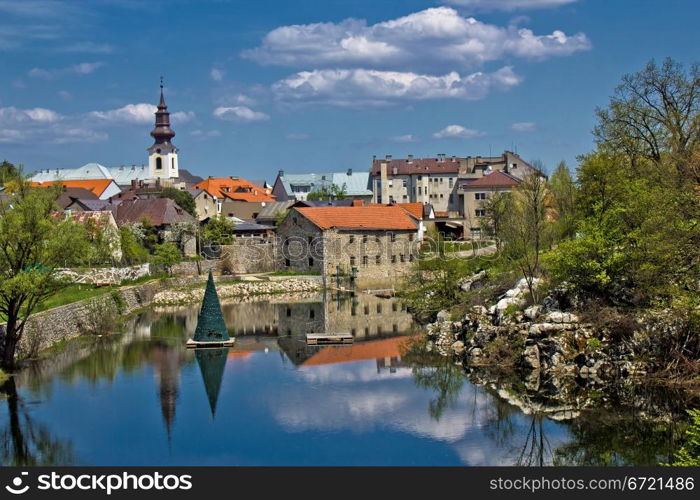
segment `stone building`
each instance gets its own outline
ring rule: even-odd
[[[396,206],[369,206],[332,207],[300,207],[291,209],[278,228],[279,247],[278,251],[280,268],[304,272],[312,271],[327,276],[340,274],[353,276],[360,282],[368,282],[373,280],[391,282],[408,271],[417,254],[418,242],[418,223],[406,211]]]

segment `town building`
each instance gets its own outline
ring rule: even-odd
[[[449,230],[457,235],[466,234],[474,227],[470,219],[475,208],[469,204],[462,187],[494,172],[504,172],[511,178],[520,180],[532,173],[543,176],[544,174],[523,159],[516,152],[504,151],[502,155],[490,157],[473,156],[461,157],[439,154],[433,158],[415,158],[409,154],[407,158],[395,159],[389,154],[383,159],[373,158],[371,173],[372,177],[373,202],[381,204],[394,203],[419,203],[432,205],[437,219],[436,224],[441,230]]]
[[[463,202],[462,212],[465,220],[465,228],[472,237],[481,235],[481,222],[486,215],[485,203],[496,193],[510,192],[523,181],[505,171],[498,170],[489,173],[477,179],[461,179],[458,189],[460,198]]]
[[[38,182],[33,181],[29,184],[34,187],[46,187],[60,183],[65,188],[77,188],[92,192],[99,200],[105,200],[115,195],[119,194],[121,190],[117,184],[111,179],[94,179],[90,180],[67,180]]]
[[[306,200],[310,193],[325,190],[335,189],[344,193],[344,197],[351,199],[359,199],[369,202],[373,196],[369,172],[354,172],[351,168],[344,172],[290,174],[280,170],[273,186],[272,193],[278,201],[294,200],[299,201]]]
[[[303,272],[316,272],[326,276],[342,274],[351,276],[361,281],[372,280],[392,281],[408,271],[417,254],[418,240],[418,223],[404,210],[395,206],[370,206],[333,207],[306,207],[292,208],[278,228],[280,268]]]
[[[215,199],[216,207],[216,215],[221,215],[231,218],[236,218],[244,220],[254,220],[266,204],[275,201],[275,197],[262,188],[242,178],[233,176],[224,178],[209,177],[193,187],[202,190]]]

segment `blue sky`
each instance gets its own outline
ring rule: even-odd
[[[372,155],[417,156],[498,154],[504,149],[516,149],[525,159],[541,159],[550,170],[562,158],[574,166],[576,156],[591,149],[595,106],[604,105],[623,74],[641,69],[648,59],[671,56],[687,65],[697,59],[700,36],[697,24],[698,4],[692,0],[451,0],[435,1],[401,0],[259,0],[255,2],[229,0],[100,0],[94,1],[0,0],[0,156],[28,169],[76,167],[94,161],[110,166],[146,163],[160,74],[164,79],[181,166],[196,174],[273,179],[279,169],[294,172],[369,169]]]

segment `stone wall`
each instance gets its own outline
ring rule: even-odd
[[[71,281],[75,283],[105,285],[117,285],[128,280],[135,280],[150,274],[150,264],[147,263],[139,265],[124,267],[98,268],[93,268],[85,270],[67,269],[61,270],[59,274],[63,276],[67,276]]]
[[[173,275],[186,276],[192,276],[207,275],[210,269],[214,272],[218,272],[221,263],[219,259],[211,259],[213,260],[187,261],[179,262],[171,267],[171,272]]]
[[[237,239],[237,244],[222,246],[222,267],[231,273],[240,274],[271,272],[275,272],[278,268],[276,260],[276,247],[275,238],[266,241],[258,239],[254,241],[248,241],[241,239]]]

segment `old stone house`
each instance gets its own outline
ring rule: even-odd
[[[267,188],[258,186],[240,177],[215,178],[209,177],[196,185],[194,189],[200,189],[213,198],[216,205],[216,215],[222,215],[226,217],[250,221],[255,219],[267,203],[275,202],[275,197],[269,193]]]
[[[74,212],[67,210],[64,214],[75,222],[87,226],[91,226],[101,231],[108,246],[109,252],[113,261],[117,262],[121,261],[122,257],[121,239],[118,226],[111,211],[84,211]]]
[[[326,276],[341,275],[351,275],[362,281],[373,280],[392,281],[409,270],[418,250],[418,225],[416,220],[400,207],[371,205],[366,206],[334,207],[300,207],[291,209],[278,228],[278,251],[280,268],[302,272],[317,272]]]

